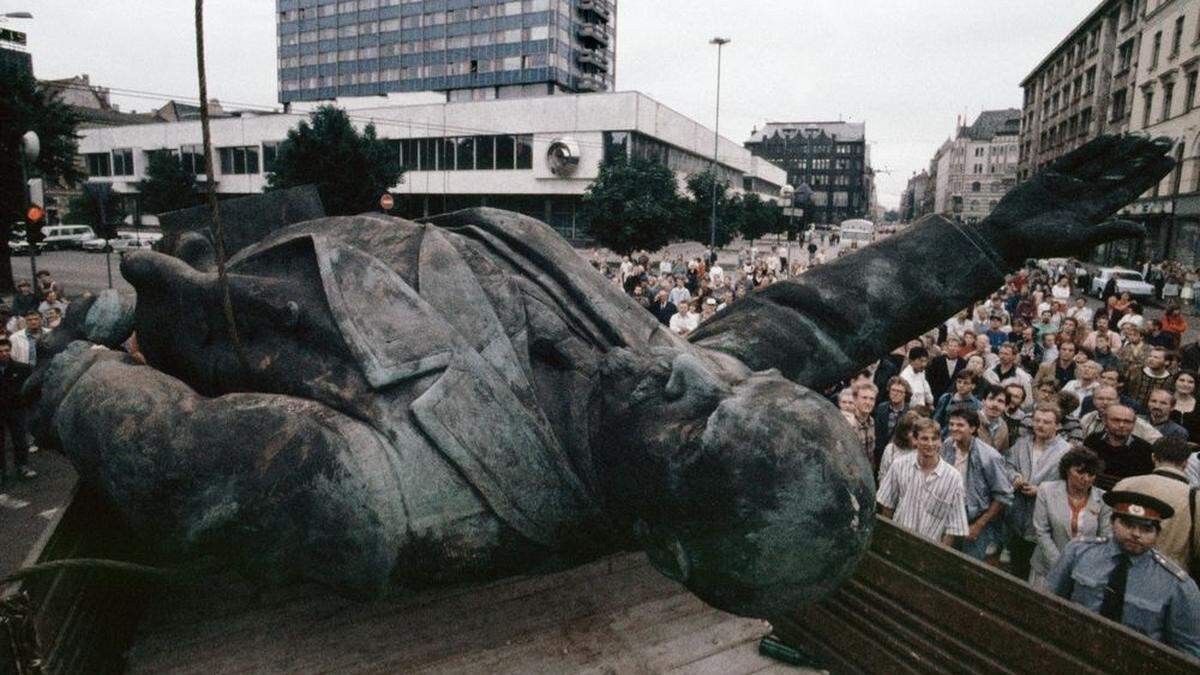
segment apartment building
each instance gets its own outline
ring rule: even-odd
[[[971,125],[959,124],[955,135],[941,146],[932,160],[929,179],[934,195],[932,212],[942,214],[964,223],[975,224],[990,214],[1000,200],[1016,183],[1019,153],[1018,142],[1022,111],[1015,109],[983,111]]]
[[[279,99],[283,103],[420,91],[446,92],[448,101],[471,101],[613,90],[615,84],[616,0],[277,0],[278,77]]]

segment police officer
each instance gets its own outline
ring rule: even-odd
[[[1172,507],[1158,499],[1142,493],[1127,491],[1110,491],[1102,499],[1112,508],[1113,536],[1071,541],[1046,579],[1049,590],[1088,609],[1192,655],[1200,657],[1200,593],[1195,582],[1179,567],[1153,548],[1163,520],[1174,515]]]

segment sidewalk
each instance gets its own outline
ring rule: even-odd
[[[10,479],[0,489],[0,576],[4,576],[22,566],[33,549],[41,540],[57,514],[66,507],[73,493],[77,478],[74,470],[66,458],[54,452],[43,450],[30,455],[28,465],[40,474],[32,480]]]

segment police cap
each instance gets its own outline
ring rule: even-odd
[[[1170,518],[1174,515],[1174,509],[1168,504],[1152,496],[1142,493],[1122,490],[1108,492],[1103,495],[1103,501],[1113,509],[1113,515],[1131,520],[1140,521],[1153,525],[1160,525],[1162,520]]]

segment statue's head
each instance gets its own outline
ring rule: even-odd
[[[873,522],[874,482],[866,455],[841,414],[827,400],[771,371],[752,373],[733,358],[697,349],[659,353],[649,364],[627,370],[638,374],[615,378],[606,437],[611,443],[607,461],[624,463],[629,468],[606,472],[615,476],[609,496],[622,509],[655,567],[715,607],[738,614],[765,618],[787,613],[832,591],[851,573],[867,545]]]

